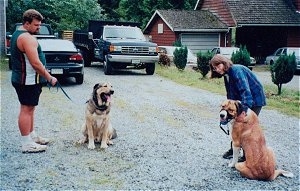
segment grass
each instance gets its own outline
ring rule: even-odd
[[[225,97],[226,93],[223,78],[217,79],[209,79],[207,74],[207,78],[202,78],[201,74],[191,69],[187,69],[183,71],[179,71],[175,66],[168,67],[157,65],[156,68],[156,74],[163,77],[171,80],[179,84],[201,89],[205,90],[222,95]],[[299,118],[299,90],[283,89],[282,94],[277,96],[277,87],[274,83],[274,85],[264,85],[264,89],[266,94],[267,100],[267,106],[264,108],[269,109],[276,110],[282,113],[290,116],[294,116]],[[269,70],[268,66],[262,66],[258,67],[254,67],[254,71],[267,71]]]

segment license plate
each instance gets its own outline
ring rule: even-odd
[[[140,64],[141,61],[139,60],[132,60],[132,64]]]
[[[63,69],[51,69],[51,74],[63,74]]]

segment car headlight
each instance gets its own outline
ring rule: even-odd
[[[157,47],[149,47],[149,52],[157,52]]]
[[[122,48],[123,47],[119,46],[110,45],[109,49],[110,47],[110,52],[121,52]]]

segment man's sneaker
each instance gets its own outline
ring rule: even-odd
[[[226,159],[231,159],[233,156],[233,151],[234,150],[230,149],[228,151],[223,154],[223,158]]]
[[[47,138],[45,138],[38,136],[34,138],[32,138],[35,143],[42,145],[46,145],[51,141]]]
[[[22,152],[25,153],[33,153],[44,152],[47,148],[47,146],[46,145],[42,145],[32,142],[33,143],[29,143],[22,145]]]

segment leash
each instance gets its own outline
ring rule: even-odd
[[[71,98],[62,87],[60,83],[57,81],[55,85],[56,86],[52,86],[48,81],[47,86],[48,87],[50,92],[54,92],[50,90],[52,89],[50,88],[56,88],[56,92],[55,92],[56,94],[59,90],[60,88],[61,90],[68,99],[72,102],[76,104],[79,104],[77,103],[71,99]],[[83,103],[84,104],[88,103],[87,102],[87,101]]]
[[[219,126],[223,131],[226,135],[229,135],[229,131],[228,124],[231,120],[232,119],[228,119],[224,122],[220,122],[220,125]],[[226,125],[227,129],[226,130],[222,127],[224,126]]]

